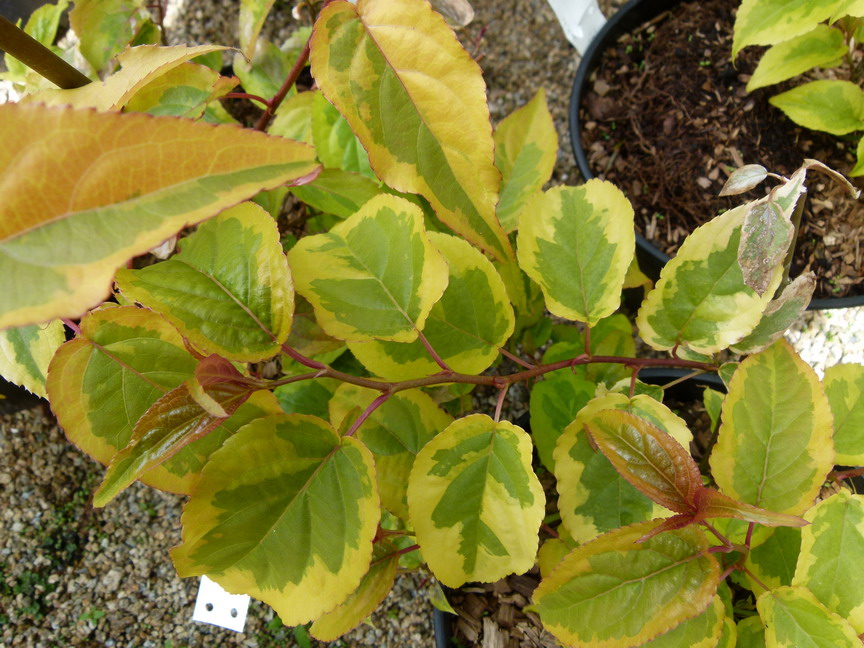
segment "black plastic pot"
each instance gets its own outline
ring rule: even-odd
[[[595,177],[589,166],[587,156],[581,140],[582,124],[580,117],[580,107],[589,87],[590,76],[599,64],[602,55],[607,48],[614,45],[621,36],[635,29],[644,23],[681,4],[685,0],[631,0],[612,17],[608,21],[592,41],[584,55],[577,71],[571,96],[569,110],[570,137],[576,161],[582,175],[585,180]],[[656,281],[663,267],[671,258],[637,232],[636,237],[636,253],[641,270]],[[812,299],[808,310],[818,310],[864,306],[864,295],[860,296]]]
[[[43,401],[40,398],[20,387],[0,378],[0,415],[12,413],[22,410],[31,408]]]

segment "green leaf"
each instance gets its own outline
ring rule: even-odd
[[[661,403],[645,395],[637,395],[632,400],[623,394],[607,394],[589,402],[564,431],[559,439],[553,455],[559,495],[558,505],[563,525],[577,542],[586,542],[605,532],[632,523],[663,515],[663,509],[653,503],[620,475],[606,457],[592,447],[584,427],[598,412],[611,409],[629,412],[648,420],[683,443],[688,443],[692,437],[684,422]]]
[[[557,156],[558,140],[552,117],[548,109],[545,91],[541,88],[527,104],[509,115],[498,126],[494,133],[495,151],[495,163],[502,176],[501,192],[496,212],[501,225],[507,233],[514,231],[519,223],[519,213],[531,196],[542,189],[551,176]]]
[[[696,229],[685,241],[674,258],[664,266],[655,288],[648,294],[639,311],[636,322],[642,339],[655,349],[666,350],[682,344],[699,353],[710,354],[723,349],[745,337],[757,324],[781,278],[781,266],[776,267],[773,279],[762,297],[745,285],[743,275],[738,263],[738,251],[742,225],[750,204],[728,211]]]
[[[339,169],[347,172],[356,173],[373,180],[377,179],[370,166],[368,155],[346,119],[339,112],[324,96],[320,91],[313,94],[312,113],[312,131],[317,155],[323,166],[328,169]]]
[[[493,363],[514,329],[514,316],[504,284],[491,262],[477,249],[464,240],[450,235],[429,232],[429,239],[443,257],[449,269],[449,280],[442,296],[432,308],[422,331],[429,344],[450,368],[460,373],[479,374]],[[349,350],[374,374],[397,380],[409,379],[436,373],[440,369],[420,339],[407,343],[379,341],[365,342],[348,342]]]
[[[486,415],[476,414],[458,420],[424,446],[416,458],[408,483],[408,499],[410,520],[425,559],[436,578],[449,587],[457,587],[469,581],[493,582],[511,573],[521,573],[533,566],[538,546],[538,531],[544,515],[545,499],[542,488],[531,467],[532,449],[530,439],[522,429],[508,422],[495,422]]]
[[[764,312],[757,326],[744,338],[729,348],[736,353],[743,354],[752,354],[763,350],[767,348],[783,335],[794,322],[798,321],[810,303],[816,284],[815,276],[811,271],[799,276],[788,285],[784,289],[780,296],[769,303]]]
[[[517,242],[519,264],[529,277],[536,281],[543,289],[547,307],[554,315],[595,325],[599,320],[612,314],[620,305],[620,295],[626,273],[634,254],[633,210],[623,193],[612,184],[601,180],[594,179],[579,187],[559,187],[533,196],[522,211],[532,216],[521,219]]]
[[[408,478],[416,456],[428,442],[452,423],[453,418],[438,407],[429,396],[418,390],[406,390],[395,394],[377,408],[358,429],[357,436],[375,455],[376,471],[382,505],[389,511],[403,519],[408,520],[407,488]],[[329,417],[335,427],[344,426],[346,417],[354,412],[364,410],[381,394],[376,391],[343,383],[336,391],[329,404]]]
[[[256,42],[268,13],[274,4],[274,0],[241,0],[239,14],[239,34],[240,48],[246,58],[250,58],[254,55]]]
[[[302,186],[293,188],[292,193],[305,203],[323,212],[331,214],[343,219],[347,218],[359,211],[365,203],[384,192],[379,184],[365,176],[337,169],[325,169],[312,182]]]
[[[834,442],[836,453],[835,461],[840,464],[857,465],[864,465],[864,366],[857,364],[842,364],[827,368],[825,372],[823,384],[831,409],[834,421]]]
[[[53,410],[70,440],[90,456],[107,465],[116,453],[128,445],[137,422],[157,400],[193,376],[198,362],[189,353],[177,331],[164,319],[150,310],[126,306],[104,308],[88,315],[80,321],[81,335],[61,346],[51,363],[46,386]],[[141,477],[141,481],[164,490],[189,493],[200,470],[207,459],[238,427],[257,417],[280,411],[278,404],[269,392],[257,392],[229,419],[206,437],[186,447],[166,462]]]
[[[780,109],[794,122],[807,128],[827,132],[834,135],[844,135],[864,128],[864,91],[857,85],[849,81],[827,80],[817,80],[798,86],[770,98],[770,103]]]
[[[835,11],[830,20],[831,24],[845,16],[861,17],[864,16],[864,0],[840,0],[836,6]]]
[[[312,108],[316,91],[305,91],[289,96],[281,103],[267,129],[267,133],[303,142],[313,145],[312,124]]]
[[[239,81],[234,77],[222,77],[218,72],[199,64],[187,62],[157,77],[137,91],[126,104],[125,110],[135,112],[145,112],[158,116],[171,116],[197,119],[203,115],[208,103],[231,91]]]
[[[864,583],[856,577],[864,554],[864,496],[851,494],[842,488],[838,493],[820,502],[806,513],[805,518],[812,524],[801,530],[801,548],[792,585],[807,587],[823,605],[849,621],[857,634],[864,633]]]
[[[316,321],[312,305],[299,294],[295,294],[295,307],[292,328],[286,343],[302,354],[311,357],[335,353],[344,348],[344,342],[328,336]]]
[[[439,300],[448,282],[447,264],[428,238],[424,228],[422,211],[412,203],[393,196],[382,195],[370,201],[355,215],[332,228],[329,233],[304,237],[289,251],[288,256],[296,281],[296,290],[312,303],[318,323],[329,334],[340,339],[359,341],[379,339],[411,343],[423,328],[433,305]]]
[[[765,52],[747,84],[748,92],[792,78],[817,66],[829,67],[843,57],[847,48],[842,31],[820,23],[811,31],[773,46]]]
[[[737,12],[734,30],[732,53],[733,61],[737,56],[740,50],[751,45],[772,45],[783,42],[807,33],[814,29],[819,23],[829,18],[841,0],[743,0]]]
[[[94,507],[103,507],[142,475],[174,456],[185,447],[208,435],[233,414],[251,395],[252,389],[244,383],[242,375],[224,358],[212,355],[202,361],[195,370],[196,375],[158,399],[139,419],[132,431],[129,444],[112,458],[102,482],[94,495],[93,503]]]
[[[710,388],[706,387],[703,392],[703,403],[710,420],[711,424],[710,428],[712,433],[716,430],[720,420],[722,404],[725,394]]]
[[[792,584],[801,545],[802,529],[790,527],[778,527],[769,531],[767,536],[763,537],[758,543],[754,541],[746,558],[745,566],[763,583],[772,589]],[[753,587],[754,592],[760,593],[764,590],[755,579],[748,579]]]
[[[138,0],[76,0],[69,14],[70,25],[80,40],[78,49],[96,72],[104,70],[111,59],[132,41],[135,34],[133,21],[139,21],[143,18],[142,3]]]
[[[593,648],[614,646],[624,648],[641,645],[648,640],[704,612],[713,600],[720,580],[720,570],[716,559],[707,552],[708,542],[703,532],[694,527],[671,531],[637,542],[659,525],[659,521],[648,521],[613,531],[579,547],[567,555],[535,591],[533,608],[539,615],[545,627],[564,643]]]
[[[251,60],[247,60],[241,53],[235,54],[233,61],[233,71],[240,80],[245,92],[267,99],[275,96],[297,60],[297,52],[292,50],[284,51],[268,40],[261,38],[256,42]]]
[[[858,177],[864,174],[864,136],[858,142],[856,153],[856,163],[852,170],[847,174],[851,177]]]
[[[764,593],[757,599],[757,608],[765,624],[765,645],[771,648],[797,648],[803,646],[812,646],[816,648],[860,648],[861,642],[852,626],[840,616],[832,612],[818,601],[811,591],[803,587],[782,587]]]
[[[443,19],[421,0],[407,0],[397,3],[373,0],[356,6],[338,2],[325,7],[318,19],[311,43],[312,74],[326,96],[345,117],[367,151],[375,172],[386,184],[399,191],[424,195],[440,219],[455,231],[501,260],[513,257],[511,246],[494,212],[501,177],[494,166],[493,141],[483,80],[479,67],[461,46]]]
[[[321,641],[334,641],[364,621],[381,603],[393,587],[399,560],[395,547],[388,542],[376,543],[373,552],[373,562],[357,589],[351,594],[347,600],[334,609],[315,620],[310,629],[310,634]]]
[[[339,436],[327,423],[310,416],[281,414],[260,419],[245,426],[212,455],[201,476],[194,494],[182,512],[183,544],[171,551],[176,569],[183,577],[206,574],[230,592],[245,592],[271,605],[286,625],[304,624],[343,603],[360,584],[372,558],[372,542],[380,516],[372,455],[358,440]]]
[[[241,129],[131,113],[125,114],[51,108],[35,105],[8,104],[0,106],[0,187],[0,269],[7,281],[0,313],[0,328],[42,322],[55,317],[76,317],[105,298],[116,269],[132,257],[148,251],[184,227],[206,219],[260,190],[299,180],[316,171],[312,149],[302,144]],[[171,149],[172,173],[165,174],[165,151]],[[64,141],[62,156],[50,143]],[[41,199],[31,199],[36,191]]]
[[[530,395],[531,435],[542,463],[551,471],[555,470],[554,450],[559,438],[570,423],[574,420],[581,409],[595,396],[596,386],[593,382],[572,374],[566,369],[548,375],[531,389]]]
[[[340,383],[334,379],[318,378],[320,379],[298,381],[277,387],[273,392],[283,410],[289,414],[295,413],[312,415],[326,420],[329,415],[329,402]]]
[[[833,464],[832,419],[828,401],[813,369],[803,361],[786,341],[781,339],[764,351],[744,360],[733,375],[722,411],[723,422],[710,461],[713,475],[722,492],[741,501],[773,511],[800,514],[810,507]]]
[[[735,648],[765,648],[765,628],[758,614],[740,620],[737,624],[737,629],[738,641]]]
[[[49,363],[55,352],[66,339],[63,324],[57,319],[45,325],[34,325],[0,330],[0,373],[6,380],[24,387],[31,392],[43,398],[47,396],[45,384]]]
[[[208,353],[217,353],[232,360],[254,362],[276,355],[288,335],[292,321],[293,299],[291,275],[279,241],[279,233],[275,221],[257,204],[247,202],[222,212],[219,216],[199,226],[196,232],[180,242],[181,252],[168,260],[137,270],[119,270],[115,281],[126,296],[163,314],[183,335]]]
[[[643,644],[643,648],[706,648],[718,648],[721,635],[727,619],[722,599],[716,595],[707,609],[697,616],[685,621],[666,633]]]

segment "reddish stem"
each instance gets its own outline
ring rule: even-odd
[[[500,417],[503,405],[508,389],[509,388],[505,386],[499,390],[499,393],[496,405],[494,416],[494,421],[497,423],[500,419]]]
[[[370,567],[374,566],[380,563],[393,557],[405,554],[420,549],[419,545],[414,544],[386,555],[379,559],[372,562]]]
[[[559,538],[559,535],[557,531],[556,531],[546,523],[541,524],[541,528],[551,535],[551,536],[555,538]]]
[[[587,356],[591,357],[591,327],[587,325],[586,326],[584,338],[584,351]]]
[[[702,521],[701,524],[720,540],[724,547],[730,548],[734,545],[724,536],[712,525],[708,521]]]
[[[639,369],[635,367],[632,370],[629,389],[629,398],[632,399],[634,398],[637,379],[638,377]]]
[[[241,92],[232,92],[224,95],[222,98],[227,99],[246,99],[259,102],[265,106],[265,108],[269,105],[269,101],[257,95]]]
[[[269,102],[265,102],[267,106],[265,111],[254,126],[255,130],[265,131],[273,115],[290,90],[294,85],[307,62],[310,54],[310,46],[311,36],[310,36],[293,67],[286,78],[282,86],[276,94]]]
[[[745,545],[749,550],[751,543],[753,534],[756,523],[750,522],[746,534],[745,541]]]
[[[864,467],[857,468],[844,471],[834,471],[829,474],[829,478],[833,479],[835,481],[840,482],[846,479],[864,475]]]
[[[453,371],[439,355],[431,345],[423,333],[424,332],[418,330],[418,337],[419,339],[430,356],[444,372],[453,373]]]
[[[74,332],[76,336],[80,336],[81,332],[80,328],[72,319],[62,318],[62,322]]]
[[[525,368],[530,369],[535,368],[535,365],[525,361],[516,355],[511,353],[504,348],[499,348],[499,352],[504,356],[511,360],[515,363]]]
[[[377,397],[360,415],[354,422],[344,436],[353,436],[359,428],[368,418],[372,413],[392,396],[392,392],[385,392]]]
[[[757,577],[747,568],[742,565],[738,565],[738,568],[745,573],[753,582],[757,584],[765,590],[770,591],[771,589]]]

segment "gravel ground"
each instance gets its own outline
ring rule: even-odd
[[[253,600],[244,634],[190,622],[198,579],[179,580],[174,573],[167,551],[180,540],[179,521],[182,499],[135,484],[105,510],[93,511],[87,502],[103,470],[69,444],[44,407],[0,417],[0,646],[129,646],[163,648],[185,646],[297,646],[289,630],[280,626],[269,607]],[[474,0],[475,20],[460,36],[481,54],[493,120],[498,121],[530,99],[536,90],[544,86],[560,139],[560,150],[554,182],[575,184],[578,180],[567,136],[567,105],[578,58],[567,42],[545,0],[512,0],[508,3]],[[344,646],[432,646],[428,577],[422,574],[400,576],[395,589],[370,622],[344,638]],[[810,313],[789,337],[801,354],[820,370],[837,362],[864,362],[864,308]],[[172,7],[171,42],[224,42],[223,34],[234,34],[237,0],[188,0]],[[292,29],[288,4],[277,2],[277,19],[268,26],[275,39],[287,37]]]

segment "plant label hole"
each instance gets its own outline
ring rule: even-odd
[[[202,575],[192,617],[193,621],[215,625],[238,632],[243,632],[250,599],[249,595],[237,595],[229,594],[216,583]]]

